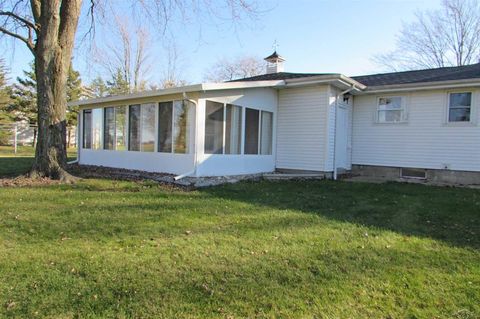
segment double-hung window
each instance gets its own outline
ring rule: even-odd
[[[472,94],[471,92],[460,92],[458,93],[450,93],[448,101],[448,122],[469,122],[471,118]]]
[[[377,101],[377,110],[376,119],[378,123],[394,123],[403,122],[407,119],[406,115],[405,98],[401,96],[397,96],[393,97],[379,97]]]

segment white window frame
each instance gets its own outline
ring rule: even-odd
[[[245,151],[245,144],[244,146],[245,138],[245,134],[243,134],[242,139],[243,137],[242,153],[243,155],[254,156],[271,156],[273,155],[274,145],[274,124],[275,126],[274,119],[275,113],[272,111],[257,108],[249,107],[244,107],[246,113],[246,109],[250,109],[255,110],[259,112],[258,117],[258,139],[257,154],[246,154]],[[272,128],[271,137],[272,137],[271,142],[270,149],[271,147],[271,154],[261,154],[261,137],[263,125],[262,120],[262,113],[265,113],[263,112],[271,113],[272,115],[272,125],[271,130]],[[247,130],[246,129],[246,114],[243,120],[243,131]]]
[[[474,119],[475,119],[476,114],[474,106],[475,104],[475,91],[470,89],[466,89],[464,90],[458,90],[448,91],[446,95],[446,101],[445,118],[445,122],[447,125],[451,125],[455,126],[470,125],[475,123]],[[469,121],[450,121],[450,98],[451,94],[457,94],[459,93],[470,93],[471,95],[470,108],[470,116]]]
[[[244,145],[245,123],[245,113],[246,107],[236,104],[224,102],[219,102],[214,99],[206,99],[205,102],[209,101],[220,104],[223,104],[223,125],[222,148],[222,153],[218,154],[204,153],[210,155],[235,156],[244,155]],[[230,105],[234,107],[239,107],[241,111],[241,116],[242,116],[241,120],[240,135],[240,153],[236,154],[230,154],[226,153],[226,124],[227,120],[226,116],[227,112],[227,105]],[[204,129],[205,131],[205,126]]]
[[[408,121],[407,104],[407,100],[406,96],[400,95],[383,95],[381,96],[377,96],[376,98],[375,115],[375,123],[380,124],[396,124],[407,123]],[[380,107],[380,99],[384,99],[385,98],[400,98],[401,100],[401,108],[399,109],[385,110],[381,110]],[[380,121],[379,112],[387,112],[390,111],[401,111],[401,117],[400,121]]]

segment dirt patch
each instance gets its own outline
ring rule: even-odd
[[[57,180],[53,180],[48,178],[37,178],[33,179],[26,176],[18,176],[20,177],[12,178],[0,178],[0,187],[24,187],[39,186],[43,186],[61,184],[61,182]]]

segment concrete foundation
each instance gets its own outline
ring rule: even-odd
[[[386,180],[399,181],[412,181],[429,183],[451,185],[480,185],[480,172],[466,171],[428,169],[424,169],[426,173],[426,178],[422,179],[403,177],[401,175],[401,168],[399,167],[376,166],[366,165],[352,165],[352,175],[376,178],[381,178]]]

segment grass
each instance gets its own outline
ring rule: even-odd
[[[0,176],[7,176],[11,177],[20,175],[26,173],[32,167],[35,150],[32,146],[18,146],[16,155],[14,152],[13,146],[0,146],[0,157],[1,161],[0,170]],[[67,154],[69,160],[76,158],[76,149],[70,148],[72,149],[68,149]]]
[[[11,318],[245,318],[480,318],[480,191],[470,189],[442,188],[392,183],[382,185],[326,181],[312,182],[273,182],[243,183],[187,192],[147,182],[139,183],[104,180],[84,180],[77,184],[0,189],[0,317]]]

